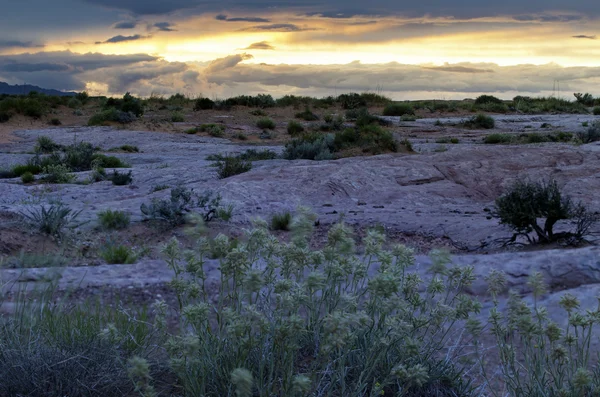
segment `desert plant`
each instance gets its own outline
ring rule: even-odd
[[[108,150],[110,152],[121,152],[134,153],[138,153],[140,149],[136,146],[132,145],[129,145],[125,144],[127,145],[122,145],[118,147],[114,147]]]
[[[514,136],[510,134],[502,133],[496,133],[485,136],[484,141],[485,144],[493,144],[510,143],[514,140]]]
[[[315,114],[307,107],[303,112],[296,113],[295,117],[306,121],[315,121],[319,119],[319,117]]]
[[[502,100],[494,96],[490,95],[481,95],[474,100],[475,105],[496,104],[503,104]]]
[[[271,218],[270,226],[271,230],[276,230],[289,231],[291,226],[292,218],[292,214],[289,212],[282,212],[284,213],[274,214]]]
[[[409,103],[391,103],[386,105],[383,111],[383,116],[395,116],[414,115],[414,110]]]
[[[63,235],[65,228],[71,228],[76,227],[75,221],[81,212],[82,211],[73,211],[67,206],[61,203],[47,206],[41,206],[36,209],[31,209],[21,213],[32,225],[36,229],[41,232],[50,235],[60,237]]]
[[[43,168],[43,175],[42,179],[49,183],[63,184],[70,183],[75,179],[74,175],[70,174],[71,170],[66,166],[62,164],[58,164],[54,165],[49,165]]]
[[[600,106],[595,106],[593,109],[593,114],[596,115],[600,115]]]
[[[367,106],[367,103],[364,97],[356,93],[350,93],[346,94],[342,94],[337,97],[337,101],[341,104],[342,108],[347,110],[363,108]]]
[[[127,112],[113,108],[109,108],[93,115],[88,122],[88,126],[100,126],[107,125],[111,122],[126,124],[133,122],[136,120],[135,114],[131,112]]]
[[[150,193],[154,193],[155,192],[165,190],[170,188],[170,186],[165,184],[159,184],[155,185],[151,188]]]
[[[35,179],[34,175],[30,172],[26,172],[21,175],[21,179],[24,184],[26,184],[31,183],[35,181]]]
[[[129,247],[123,244],[118,244],[108,241],[100,251],[99,255],[106,263],[111,264],[131,264],[137,262],[137,256],[133,250]]]
[[[304,132],[304,128],[302,124],[294,120],[292,120],[288,122],[287,129],[288,134],[295,136],[300,134]]]
[[[222,179],[250,171],[252,167],[252,163],[239,157],[235,156],[225,156],[214,164],[217,168],[217,173],[219,178]]]
[[[173,112],[170,117],[170,121],[174,123],[177,122],[184,122],[185,120],[185,118],[183,114],[179,112]]]
[[[61,149],[61,145],[56,144],[52,139],[46,136],[42,136],[38,137],[37,142],[33,150],[37,153],[51,153],[57,150]]]
[[[582,131],[577,133],[577,139],[582,143],[589,143],[593,142],[600,141],[600,121],[595,121],[586,129],[588,130]]]
[[[11,177],[18,177],[23,175],[23,174],[28,172],[34,175],[36,175],[42,172],[43,171],[42,167],[36,164],[30,163],[23,165],[14,165],[11,171],[12,173]]]
[[[274,121],[272,119],[268,118],[262,118],[258,120],[256,124],[257,127],[263,129],[275,129],[276,126]]]
[[[250,111],[249,114],[255,116],[267,116],[267,114],[264,110],[260,109],[257,109]]]
[[[120,186],[131,184],[133,179],[132,175],[132,171],[130,171],[126,173],[121,173],[114,169],[112,175],[108,178],[112,181],[113,185]]]
[[[163,221],[173,227],[180,225],[185,223],[187,214],[196,209],[201,211],[201,216],[206,223],[214,218],[220,206],[221,195],[215,195],[210,191],[200,195],[196,194],[191,190],[181,186],[171,189],[169,200],[163,199],[153,198],[149,204],[142,204],[140,209],[146,220]]]
[[[62,121],[61,123],[60,119],[56,118],[52,118],[49,122],[49,124],[54,126],[58,126],[62,125]]]
[[[106,229],[113,230],[125,229],[130,223],[130,218],[128,214],[122,211],[115,210],[115,211],[110,210],[106,210],[98,213],[98,221],[101,226]]]
[[[477,129],[477,128],[484,129],[493,129],[495,126],[495,120],[490,116],[483,114],[477,114],[468,120],[463,123],[465,127]]]
[[[12,116],[11,114],[5,111],[0,111],[0,123],[5,123],[9,121]]]
[[[556,241],[562,239],[573,239],[577,242],[584,238],[589,229],[593,224],[597,217],[586,210],[582,203],[574,203],[571,198],[562,192],[556,181],[545,182],[533,182],[518,180],[502,195],[496,199],[495,208],[492,214],[501,221],[499,222],[512,228],[515,233],[511,241],[516,241],[517,236],[524,236],[529,243],[540,242],[544,243]],[[554,228],[557,223],[563,220],[576,220],[576,230],[555,233]],[[537,222],[541,219],[545,222],[541,225]],[[531,236],[532,231],[536,237]]]
[[[211,123],[209,124],[203,124],[199,127],[199,131],[203,132],[207,132],[210,135],[214,137],[222,137],[224,136],[225,128],[222,124],[217,124]]]
[[[593,106],[594,104],[594,96],[588,93],[583,94],[581,93],[574,93],[577,102],[585,106]]]
[[[335,138],[334,134],[307,134],[303,136],[292,140],[285,145],[285,150],[283,154],[283,158],[290,160],[298,159],[319,160],[328,160],[333,158],[334,144]]]
[[[178,376],[185,393],[191,395],[218,395],[224,390],[237,390],[239,395],[297,395],[366,396],[385,395],[430,396],[471,395],[472,389],[455,364],[453,351],[446,354],[456,330],[480,305],[462,291],[473,281],[473,269],[468,267],[446,268],[444,260],[434,259],[433,280],[425,282],[407,269],[414,263],[412,250],[399,245],[391,251],[384,250],[384,235],[371,230],[366,238],[367,255],[356,256],[351,228],[341,223],[330,229],[324,251],[313,250],[309,244],[315,218],[303,212],[292,221],[292,243],[281,243],[270,235],[266,222],[257,222],[244,239],[235,245],[223,234],[210,241],[203,237],[195,255],[182,252],[176,240],[172,240],[163,250],[176,275],[173,284],[179,286],[177,307],[191,336],[173,338],[168,348],[173,370]],[[216,301],[212,301],[203,267],[210,256],[219,258],[221,272]]]
[[[214,101],[208,98],[204,98],[203,97],[196,99],[196,100],[194,104],[194,111],[204,110],[208,110],[213,109],[214,105]]]
[[[216,211],[215,217],[224,221],[228,221],[232,218],[235,207],[232,203],[227,205],[218,207]]]

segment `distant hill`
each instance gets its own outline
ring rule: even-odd
[[[77,93],[73,92],[65,92],[52,89],[45,89],[37,86],[31,85],[10,85],[4,82],[0,82],[0,94],[19,95],[27,95],[29,92],[34,91],[45,94],[51,96],[73,96]]]

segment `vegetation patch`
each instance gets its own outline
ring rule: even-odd
[[[262,118],[257,121],[256,126],[261,129],[275,129],[276,126],[274,121],[272,119],[268,118]]]
[[[252,169],[252,164],[249,160],[245,160],[238,156],[225,156],[217,160],[215,164],[214,164],[217,168],[217,173],[219,178],[222,179],[247,172]]]
[[[98,213],[98,221],[101,226],[106,229],[111,230],[118,230],[127,228],[130,222],[130,218],[128,214],[122,211],[115,210],[115,211],[110,210],[106,210]]]
[[[292,220],[292,214],[289,212],[282,212],[284,213],[274,214],[271,218],[270,226],[271,230],[289,231],[291,226]]]
[[[414,115],[414,110],[409,103],[390,103],[384,108],[383,113],[384,116],[395,116]]]
[[[181,186],[171,189],[170,199],[163,199],[153,198],[149,204],[145,203],[141,205],[140,209],[146,220],[162,221],[173,227],[184,224],[186,220],[186,216],[194,210],[198,211],[204,221],[207,222],[217,217],[221,201],[220,195],[215,195],[211,192],[206,192],[201,195],[195,194],[192,190]]]

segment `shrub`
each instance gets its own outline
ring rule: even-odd
[[[173,285],[196,285],[177,290],[183,325],[190,334],[189,339],[175,337],[168,352],[185,395],[221,395],[223,390],[237,390],[237,395],[294,396],[361,396],[372,395],[443,396],[472,396],[471,388],[456,365],[456,350],[446,348],[456,342],[454,337],[465,320],[480,309],[480,303],[462,292],[473,280],[473,269],[468,267],[445,268],[437,259],[433,280],[425,282],[408,268],[414,264],[413,251],[401,245],[390,251],[384,249],[384,235],[371,230],[366,238],[369,255],[357,255],[350,227],[338,223],[329,232],[323,251],[313,250],[308,244],[315,218],[307,215],[298,217],[292,224],[292,243],[281,243],[270,235],[264,222],[247,232],[243,243],[233,244],[225,235],[219,235],[209,244],[203,243],[193,256],[182,252],[174,239],[163,249],[167,262],[177,273]],[[202,266],[206,257],[223,257],[218,291],[208,293]],[[185,257],[191,266],[181,266],[180,261]],[[193,340],[194,349],[190,349],[187,340]],[[223,297],[214,301],[211,296]]]
[[[277,153],[273,151],[268,149],[260,150],[253,149],[249,149],[244,152],[238,155],[241,160],[252,161],[270,160],[275,159],[278,157]]]
[[[383,111],[383,116],[397,116],[410,115],[414,115],[414,111],[410,104],[406,103],[391,103],[386,105]]]
[[[258,128],[265,129],[275,129],[276,126],[274,121],[272,119],[268,118],[262,118],[258,120],[256,124]]]
[[[129,93],[126,93],[120,102],[118,102],[117,108],[125,113],[130,113],[137,117],[141,117],[144,112],[143,105],[142,101],[138,98],[136,98]]]
[[[216,212],[215,217],[224,221],[228,221],[232,219],[234,208],[234,204],[230,204],[225,207],[219,207]]]
[[[590,214],[581,203],[576,204],[567,196],[562,193],[555,180],[548,183],[521,181],[517,181],[510,187],[506,193],[496,199],[495,209],[493,215],[499,219],[501,224],[509,225],[514,231],[513,241],[519,236],[525,236],[530,243],[541,242],[551,242],[566,238],[578,241],[582,239],[596,219],[595,215]],[[554,227],[558,221],[575,219],[577,224],[575,231],[555,233]],[[538,224],[538,219],[544,219],[543,225]],[[531,236],[531,232],[535,232],[536,238]]]
[[[78,226],[74,222],[81,212],[81,211],[75,212],[65,205],[61,203],[48,206],[41,206],[36,210],[30,209],[26,212],[21,213],[32,225],[34,227],[39,231],[46,234],[59,237],[63,235],[65,228],[70,228]]]
[[[133,179],[132,174],[132,170],[127,173],[119,173],[118,171],[114,170],[113,169],[113,173],[110,177],[111,182],[112,180],[113,185],[121,186],[131,184]]]
[[[295,117],[299,119],[302,119],[306,121],[315,121],[319,119],[319,117],[315,114],[307,107],[303,112],[296,113]]]
[[[106,263],[111,264],[132,264],[136,262],[137,256],[130,247],[122,244],[116,244],[112,242],[109,242],[102,248],[99,255]]]
[[[600,106],[597,106],[593,108],[593,114],[596,115],[600,115]]]
[[[98,166],[104,168],[129,168],[130,165],[124,162],[118,158],[114,156],[108,156],[101,154],[95,154],[92,161]]]
[[[41,173],[43,169],[39,165],[31,164],[27,164],[25,165],[17,165],[12,168],[12,177],[17,177],[21,176],[26,173],[30,173],[34,175]]]
[[[11,117],[11,114],[5,111],[0,111],[0,123],[4,123],[9,121]]]
[[[302,124],[294,120],[292,120],[288,122],[287,131],[290,135],[295,136],[300,134],[304,132],[304,128]]]
[[[490,116],[483,114],[478,114],[472,117],[464,123],[464,126],[468,128],[493,129],[495,126],[495,120]]]
[[[285,213],[275,214],[272,216],[270,224],[271,230],[276,230],[289,231],[291,224],[292,220],[292,216],[290,212],[283,212]]]
[[[320,160],[328,160],[333,158],[333,154],[335,137],[333,134],[307,134],[303,136],[292,140],[286,144],[283,156],[285,159],[292,160],[297,159]]]
[[[208,98],[197,98],[194,104],[194,111],[204,110],[208,110],[213,109],[215,102]]]
[[[135,114],[118,110],[114,108],[111,108],[97,113],[90,118],[88,122],[88,126],[101,126],[106,125],[111,122],[115,122],[123,124],[127,124],[132,122],[136,120]]]
[[[62,122],[57,118],[52,118],[49,122],[49,124],[54,126],[58,126],[62,125]]]
[[[341,132],[335,133],[334,146],[336,151],[357,147],[361,148],[364,152],[368,152],[375,154],[390,151],[394,152],[397,151],[397,144],[392,133],[376,125],[371,124],[358,128],[348,128]]]
[[[594,104],[594,98],[591,94],[587,93],[583,94],[579,93],[574,93],[577,102],[585,106],[593,106]]]
[[[46,136],[42,136],[38,137],[37,142],[33,150],[37,153],[51,153],[61,148],[61,145],[56,144],[52,139]]]
[[[223,125],[219,124],[209,123],[211,124],[202,124],[199,129],[202,132],[206,132],[210,135],[214,137],[222,137],[224,136],[225,128]]]
[[[589,143],[593,142],[600,141],[600,121],[595,121],[592,125],[588,127],[586,131],[578,132],[577,135],[578,140],[583,143]]]
[[[170,186],[169,185],[165,185],[157,184],[159,185],[154,185],[151,189],[150,193],[153,193],[159,191],[165,190],[170,188]]]
[[[122,146],[112,148],[107,151],[112,152],[118,152],[137,153],[139,152],[139,148],[137,146],[131,145],[120,145]]]
[[[367,106],[366,100],[357,93],[350,93],[348,94],[342,94],[337,97],[337,101],[341,104],[342,108],[347,110],[350,109],[354,109],[363,108]]]
[[[251,111],[250,110],[249,114],[255,116],[267,116],[267,113],[261,109],[256,109]]]
[[[487,144],[493,144],[510,143],[513,141],[514,137],[513,135],[504,133],[495,133],[493,134],[487,135],[484,139],[484,143]]]
[[[217,172],[219,178],[222,179],[250,171],[252,167],[252,163],[239,157],[231,156],[226,156],[216,162]]]
[[[125,229],[130,223],[130,218],[128,214],[122,211],[105,210],[100,212],[97,214],[99,223],[103,228],[113,230]]]
[[[149,204],[142,204],[140,209],[146,220],[154,220],[163,221],[174,227],[185,223],[185,216],[194,209],[198,209],[202,211],[201,216],[206,223],[214,218],[220,206],[221,195],[214,196],[211,192],[207,192],[202,195],[197,195],[191,190],[181,186],[171,189],[169,200],[161,200],[157,198],[153,198]]]
[[[62,164],[58,164],[54,165],[49,165],[43,168],[43,172],[45,175],[41,178],[45,181],[50,183],[63,184],[70,183],[74,180],[75,176],[69,173],[72,171],[66,166]]]
[[[500,99],[494,96],[488,95],[481,95],[475,99],[475,105],[497,104],[504,104],[504,102]]]
[[[24,184],[26,184],[31,183],[35,181],[35,179],[34,175],[30,172],[26,172],[21,175],[21,179]]]
[[[185,120],[185,118],[183,114],[179,112],[173,112],[170,117],[170,121],[174,123],[177,122],[184,122]]]
[[[76,98],[74,97],[68,101],[67,106],[72,109],[77,109],[82,107],[83,103]]]

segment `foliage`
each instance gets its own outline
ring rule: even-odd
[[[56,118],[52,118],[49,122],[49,124],[54,126],[58,126],[62,125],[62,121],[61,123],[60,119]]]
[[[587,130],[582,132],[578,132],[577,135],[578,140],[582,143],[589,143],[593,142],[600,141],[600,121],[596,121],[589,126]]]
[[[211,192],[206,192],[201,195],[197,195],[191,190],[181,186],[171,189],[170,198],[162,200],[154,197],[149,204],[142,204],[140,209],[145,219],[163,221],[173,227],[186,223],[185,222],[186,215],[195,209],[200,210],[203,219],[206,223],[216,217],[218,208],[220,207],[221,199],[220,195],[215,195]]]
[[[335,135],[333,134],[321,134],[314,133],[310,134],[305,134],[298,138],[293,139],[285,145],[285,149],[283,155],[284,158],[290,160],[298,159],[319,160],[328,160],[333,158]]]
[[[27,163],[29,164],[21,165],[15,165],[12,169],[12,173],[11,177],[17,177],[21,176],[26,173],[30,173],[34,175],[40,174],[43,170],[41,166],[40,166],[36,164]]]
[[[139,148],[137,146],[125,144],[118,147],[115,147],[108,150],[110,152],[120,152],[133,153],[137,153],[139,152]]]
[[[368,152],[372,154],[377,154],[390,151],[397,152],[397,144],[391,132],[384,129],[377,125],[370,124],[359,128],[349,128],[335,134],[334,147],[335,152],[356,147],[361,148],[363,152]]]
[[[219,178],[222,179],[250,171],[252,167],[252,163],[237,156],[225,156],[220,159],[214,164],[217,168],[217,173]]]
[[[574,203],[570,197],[563,194],[556,181],[545,182],[533,182],[518,180],[503,195],[496,199],[493,215],[499,219],[501,224],[507,225],[513,229],[515,233],[513,240],[520,235],[526,237],[530,243],[541,242],[552,242],[561,239],[570,239],[577,242],[583,239],[592,225],[596,222],[597,216],[588,212],[581,203]],[[576,220],[575,230],[555,233],[554,227],[560,220]],[[540,219],[544,220],[543,226],[537,223]],[[531,236],[531,232],[535,232],[536,238]]]
[[[174,123],[177,122],[184,122],[185,120],[185,118],[183,114],[179,112],[173,112],[170,117],[170,121]]]
[[[503,104],[504,102],[500,99],[494,96],[490,95],[481,95],[475,99],[474,104],[477,105],[498,104]]]
[[[115,98],[108,98],[104,106],[105,110],[110,110],[111,108],[126,114],[131,114],[135,116],[134,118],[143,116],[144,110],[142,101],[140,99],[133,96],[128,92],[121,99]],[[111,121],[117,121],[116,119]]]
[[[203,124],[198,128],[202,132],[206,132],[210,135],[214,137],[222,137],[224,136],[225,128],[222,124],[218,124],[211,123],[207,124]]]
[[[350,93],[348,94],[342,94],[337,97],[337,102],[341,105],[343,109],[356,109],[363,108],[367,106],[367,102],[365,98],[360,95],[356,93]]]
[[[391,103],[386,105],[383,111],[383,116],[397,116],[410,115],[414,115],[414,110],[409,103]]]
[[[595,106],[593,109],[593,114],[596,115],[600,115],[600,106]]]
[[[203,97],[196,99],[196,100],[194,104],[194,111],[204,110],[208,110],[213,109],[214,105],[214,101],[208,98],[204,98]]]
[[[484,141],[485,144],[494,144],[511,143],[514,139],[515,138],[512,134],[504,133],[494,133],[485,136]]]
[[[594,327],[598,324],[600,317],[600,309],[581,311],[579,299],[570,293],[562,294],[559,304],[568,320],[564,328],[549,318],[548,309],[540,305],[540,300],[547,289],[541,273],[534,273],[530,275],[528,284],[533,293],[533,304],[528,303],[520,294],[511,291],[503,313],[499,306],[498,295],[506,286],[506,276],[494,270],[488,277],[489,290],[493,298],[494,306],[490,312],[491,333],[495,336],[499,353],[502,376],[509,395],[514,396],[546,396],[589,397],[596,396],[600,387],[599,369],[596,363],[592,366],[590,345],[595,333]]]
[[[296,136],[304,132],[304,126],[300,123],[294,120],[290,120],[288,123],[287,128],[287,132],[292,136]]]
[[[592,95],[588,93],[583,94],[581,93],[575,93],[573,94],[575,97],[577,102],[585,106],[593,106],[595,101],[593,95]]]
[[[21,179],[24,184],[26,184],[31,183],[35,181],[35,177],[34,176],[31,172],[27,171],[21,175]]]
[[[137,262],[137,256],[131,248],[123,244],[117,244],[113,242],[107,242],[100,252],[99,255],[106,263],[111,264],[131,264]]]
[[[289,231],[292,221],[292,214],[289,212],[283,212],[285,213],[274,214],[271,219],[270,226],[271,230],[276,230]]]
[[[116,211],[109,210],[105,210],[98,213],[98,221],[103,228],[112,230],[126,229],[130,222],[130,218],[128,214],[122,211],[114,210]]]
[[[51,153],[62,148],[62,146],[55,143],[50,137],[44,136],[39,136],[35,145],[34,150],[36,153]]]
[[[481,129],[493,129],[495,126],[495,119],[490,116],[481,113],[472,117],[468,120],[463,123],[466,128]]]
[[[54,164],[43,167],[43,175],[42,179],[49,183],[63,184],[70,183],[75,179],[74,175],[70,174],[71,170],[66,166],[62,164]]]
[[[276,126],[274,121],[272,119],[268,118],[262,118],[258,120],[256,124],[257,127],[263,129],[275,129]]]
[[[132,175],[132,171],[130,171],[126,173],[121,173],[116,170],[113,170],[113,172],[109,179],[112,181],[113,185],[120,186],[128,185],[132,183],[133,178]]]
[[[518,96],[513,99],[513,106],[516,111],[527,114],[546,113],[558,113],[581,114],[588,114],[587,107],[577,101],[573,102],[564,99],[552,97],[543,97],[535,98],[523,96]]]
[[[241,160],[250,161],[255,161],[270,160],[278,158],[277,153],[273,151],[268,149],[260,150],[253,149],[249,149],[235,156]],[[206,157],[207,160],[212,161],[222,161],[227,157],[231,157],[231,155],[214,154]]]
[[[304,111],[295,114],[295,118],[302,119],[306,121],[315,121],[319,119],[318,115],[314,114],[307,106]]]
[[[73,211],[67,206],[61,203],[47,206],[41,206],[36,209],[29,209],[25,212],[21,213],[32,225],[34,227],[39,231],[46,234],[59,237],[63,235],[65,228],[76,227],[75,221],[79,215],[81,211]]]
[[[103,110],[93,115],[88,121],[88,126],[102,126],[107,125],[111,122],[126,124],[130,123],[136,120],[136,117],[134,113],[125,112],[114,108],[108,108],[110,109]]]
[[[176,275],[172,283],[178,293],[178,309],[188,334],[171,338],[167,348],[173,370],[177,375],[186,395],[221,395],[224,390],[232,390],[228,395],[301,396],[358,396],[399,395],[404,396],[449,395],[470,396],[472,388],[455,364],[456,350],[446,350],[460,324],[480,309],[480,304],[463,292],[474,279],[472,267],[446,268],[444,262],[435,259],[432,280],[426,283],[408,269],[414,262],[413,252],[402,245],[390,250],[384,250],[385,237],[372,230],[365,239],[366,255],[356,256],[351,231],[345,224],[337,224],[329,231],[327,243],[322,251],[314,250],[308,244],[315,218],[304,213],[292,221],[292,243],[281,243],[270,235],[265,222],[258,222],[236,246],[223,234],[212,240],[200,238],[194,254],[180,252],[177,240],[172,240],[163,250]],[[218,258],[221,275],[218,291],[209,291],[204,269],[210,256]]]

